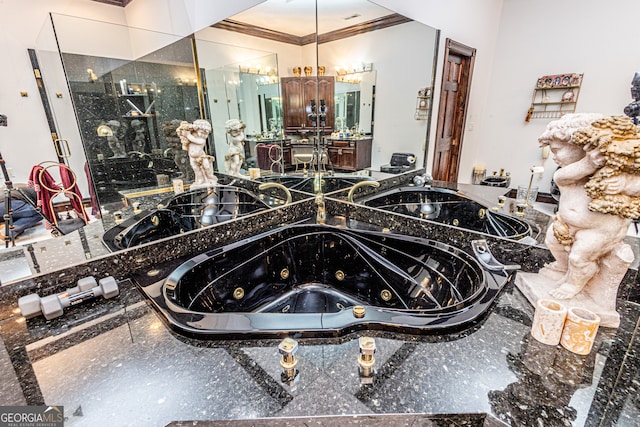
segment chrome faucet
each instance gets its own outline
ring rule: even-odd
[[[370,186],[376,188],[380,186],[380,183],[377,181],[370,181],[364,180],[366,181],[361,181],[352,186],[348,194],[347,199],[349,202],[353,203],[353,196],[356,190],[362,187],[366,186]]]

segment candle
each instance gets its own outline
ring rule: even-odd
[[[597,333],[600,321],[600,317],[594,313],[586,309],[574,307],[568,310],[566,319],[560,342],[563,347],[572,352],[581,355],[586,355],[590,353]]]
[[[555,301],[544,299],[540,299],[537,303],[532,326],[531,335],[537,340],[545,344],[556,346],[560,341],[567,314],[567,308],[561,304]]]

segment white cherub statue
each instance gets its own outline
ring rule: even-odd
[[[225,156],[225,173],[234,176],[241,176],[240,170],[244,159],[244,140],[245,136],[244,133],[245,125],[241,120],[235,119],[230,119],[225,124],[225,129],[230,137],[228,142],[229,146],[228,152]]]
[[[640,217],[640,138],[632,121],[626,117],[605,117],[589,114],[569,114],[551,123],[539,139],[540,145],[549,147],[555,162],[561,167],[553,174],[560,191],[558,210],[547,232],[545,243],[556,260],[540,270],[538,274],[518,273],[516,284],[534,305],[541,298],[554,299],[570,306],[586,308],[599,315],[603,326],[618,327],[620,317],[616,311],[616,298],[619,285],[634,257],[632,249],[624,242],[631,220]]]
[[[182,144],[182,148],[188,152],[190,163],[195,175],[195,180],[190,188],[214,186],[217,184],[217,177],[214,175],[212,167],[213,156],[208,155],[204,150],[207,138],[212,129],[211,125],[207,120],[201,119],[197,119],[192,124],[182,120],[180,125],[176,130],[177,135],[179,136]]]

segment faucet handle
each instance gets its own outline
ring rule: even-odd
[[[417,186],[421,187],[422,186],[431,186],[433,183],[433,179],[432,175],[427,172],[423,173],[425,174],[420,175],[416,175],[413,179],[413,183]]]

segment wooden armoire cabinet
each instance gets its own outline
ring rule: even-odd
[[[285,131],[292,132],[311,131],[319,127],[324,131],[333,131],[335,111],[334,110],[334,76],[310,76],[308,77],[281,77],[281,83],[283,102],[283,122]],[[321,100],[324,101],[326,108],[326,119],[322,127],[318,121],[315,126],[313,122],[309,117],[312,112],[312,100],[315,102],[317,115],[320,112]]]

